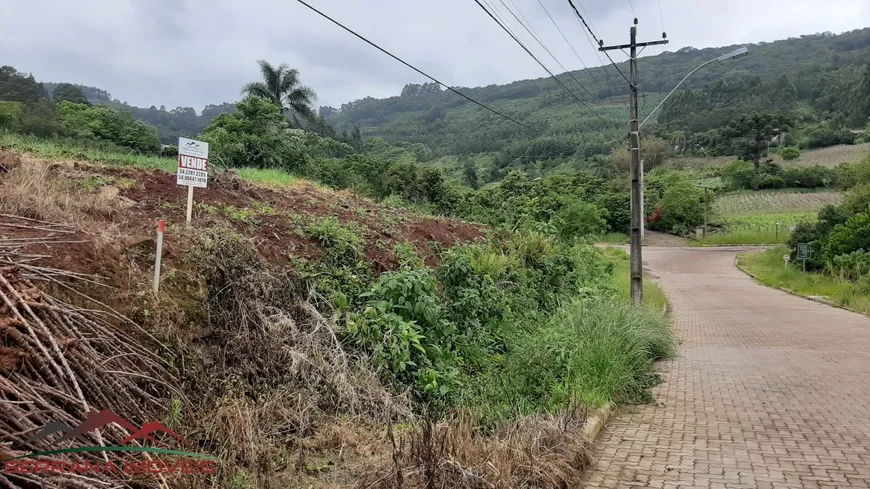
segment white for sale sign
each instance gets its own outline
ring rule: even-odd
[[[178,185],[203,188],[207,187],[208,173],[208,143],[185,138],[179,138],[178,149],[178,158],[177,181]]]

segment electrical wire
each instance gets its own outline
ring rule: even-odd
[[[302,0],[296,0],[301,4],[348,32],[397,61],[410,68],[420,74],[471,102],[505,119],[515,123],[528,129],[532,129],[532,127],[500,112],[470,97],[424,72],[381,47],[359,34]]]
[[[568,0],[576,15],[598,44],[600,47],[602,43],[597,37],[592,30],[589,25],[580,13],[572,0]],[[631,82],[619,68],[616,63],[612,59],[607,51],[603,51],[605,55],[623,78],[631,85]]]
[[[536,55],[529,50],[521,40],[517,37],[504,25],[482,4],[480,0],[474,0],[480,8],[486,12],[488,16],[510,35],[513,40],[531,57],[569,94],[576,100],[581,107],[584,107],[606,124],[612,124],[604,119],[568,88],[565,84],[561,82],[549,68],[538,59]],[[303,0],[296,0],[301,2]]]
[[[582,65],[588,72],[590,76],[599,88],[599,90],[603,86],[594,74],[594,71],[589,68],[578,53],[554,19],[545,6],[542,0],[537,0],[539,4],[548,16],[555,27]]]
[[[628,0],[629,4],[631,8],[632,12],[634,18],[637,18],[637,16],[632,0]]]
[[[519,19],[509,7],[505,4],[503,0],[499,0],[502,4],[520,24],[526,31],[547,53],[559,66],[564,73],[568,74],[577,86],[581,89],[590,97],[590,101],[594,102],[595,98],[592,94],[555,56],[540,39],[537,34],[520,9],[516,5],[513,0],[510,0],[511,4],[516,8],[525,23]]]

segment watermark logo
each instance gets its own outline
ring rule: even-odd
[[[51,444],[55,446],[84,434],[114,424],[119,425],[131,433],[116,446],[86,446],[55,449],[23,455],[4,461],[2,471],[7,473],[30,474],[49,472],[90,474],[119,473],[129,474],[158,473],[208,474],[215,473],[216,459],[209,455],[168,448],[166,444],[156,439],[155,436],[162,433],[164,438],[168,437],[184,445],[189,444],[185,439],[159,422],[155,421],[148,422],[139,427],[110,410],[90,412],[83,423],[73,427],[63,422],[55,422],[45,426],[35,434],[26,440],[27,444],[35,443],[57,433],[63,434]],[[74,454],[83,452],[136,452],[146,454],[146,458],[141,461],[128,461],[121,464],[116,464],[110,461],[100,462],[87,462],[56,460],[45,460],[45,458],[66,454]],[[167,462],[150,457],[150,454],[179,456],[174,462]],[[146,442],[159,446],[148,446]]]

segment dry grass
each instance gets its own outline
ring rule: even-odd
[[[175,350],[191,350],[192,361],[204,367],[193,369],[185,383],[193,405],[187,406],[198,430],[187,435],[222,460],[218,479],[221,487],[239,486],[268,487],[278,477],[303,477],[309,467],[303,460],[313,444],[319,450],[329,449],[330,445],[354,445],[333,430],[330,438],[321,431],[340,418],[360,427],[412,419],[408,396],[394,395],[380,380],[364,356],[348,350],[339,339],[335,322],[319,313],[310,303],[307,285],[290,270],[272,270],[258,258],[253,244],[227,231],[211,230],[197,238],[201,257],[191,273],[203,281],[205,295],[192,306],[206,309],[192,315],[201,315],[201,329],[194,340],[178,318],[185,315],[180,311],[162,319],[164,335],[175,336]]]
[[[774,162],[784,166],[807,165],[818,165],[828,167],[835,167],[844,163],[856,163],[864,160],[870,153],[870,143],[865,143],[856,145],[840,145],[820,149],[803,151],[800,157],[794,160],[789,161],[785,161],[778,155],[772,155]]]
[[[802,150],[800,158],[786,162],[777,154],[771,153],[771,157],[775,163],[785,166],[806,165],[818,165],[828,167],[835,167],[844,163],[858,163],[870,155],[870,143],[853,145],[841,145],[812,150]],[[732,156],[721,156],[717,157],[674,157],[667,161],[679,167],[722,166],[737,158]]]
[[[839,191],[800,192],[793,191],[749,191],[745,192],[728,194],[715,198],[714,209],[717,214],[723,217],[784,213],[807,213],[816,212],[826,205],[839,205],[844,197],[844,193]]]
[[[583,431],[585,411],[557,415],[536,415],[509,422],[488,435],[477,433],[470,418],[461,415],[452,422],[435,426],[426,423],[395,440],[392,456],[370,465],[358,479],[356,487],[369,489],[380,488],[472,489],[483,488],[503,489],[528,487],[543,488],[557,488],[578,487],[584,471],[591,462],[590,444]]]
[[[116,242],[118,234],[116,226],[109,222],[125,205],[116,187],[106,186],[90,189],[86,189],[74,184],[64,177],[64,166],[25,158],[16,165],[10,165],[0,184],[0,212],[19,215],[34,219],[65,223],[80,229],[96,230],[97,244],[102,245]],[[99,226],[90,225],[96,221],[101,222]]]

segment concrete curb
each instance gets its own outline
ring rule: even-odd
[[[747,270],[739,264],[738,257],[735,257],[735,267],[763,286],[775,289],[789,294],[798,297],[811,301],[857,314],[870,318],[870,314],[852,309],[820,296],[814,296],[806,295],[785,287],[764,284],[756,275]]]
[[[608,404],[598,409],[588,416],[583,428],[584,433],[591,442],[595,441],[612,414],[612,406]]]

